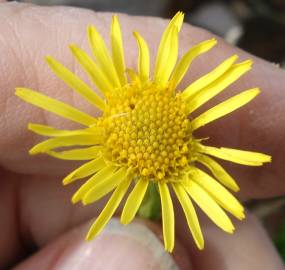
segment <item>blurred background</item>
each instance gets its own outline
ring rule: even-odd
[[[187,22],[205,28],[222,37],[230,43],[254,54],[284,68],[285,68],[285,0],[187,0],[80,0],[23,0],[22,2],[28,2],[43,5],[68,5],[89,8],[98,11],[108,11],[121,12],[136,15],[147,15],[171,18],[179,9],[185,13]],[[276,198],[271,200],[253,201],[247,202],[247,206],[261,219],[285,262],[285,198]]]

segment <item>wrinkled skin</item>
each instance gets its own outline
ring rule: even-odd
[[[23,86],[35,89],[73,105],[95,116],[98,112],[56,78],[42,59],[48,54],[52,55],[86,80],[86,76],[75,62],[66,46],[72,41],[87,50],[86,26],[91,23],[95,25],[107,40],[111,14],[93,12],[88,10],[65,7],[39,7],[15,3],[0,3],[0,175],[0,226],[1,230],[0,245],[0,268],[15,266],[15,269],[56,269],[56,261],[63,256],[73,256],[63,251],[72,243],[82,243],[87,227],[79,225],[87,222],[98,214],[105,201],[84,208],[70,203],[71,194],[78,188],[78,184],[62,187],[61,180],[64,175],[79,164],[71,162],[65,162],[42,156],[31,157],[27,154],[28,148],[43,139],[25,129],[28,122],[42,123],[69,128],[73,127],[72,123],[38,109],[23,102],[13,95],[15,87]],[[240,54],[240,60],[253,57],[255,64],[253,70],[244,76],[210,104],[214,104],[238,92],[257,86],[263,91],[253,102],[234,113],[204,128],[199,132],[199,136],[210,136],[209,144],[245,149],[267,153],[273,155],[273,163],[259,168],[254,168],[225,164],[241,187],[240,197],[244,199],[272,197],[284,194],[285,190],[283,170],[285,145],[283,137],[285,129],[285,96],[284,92],[285,78],[284,72],[273,65],[250,55],[219,40],[218,45],[211,51],[195,60],[182,84],[181,88],[208,71],[232,54]],[[174,256],[181,269],[232,269],[283,269],[280,259],[258,221],[249,214],[245,222],[237,223],[235,236],[229,236],[222,232],[201,216],[206,246],[205,251],[199,252],[194,245],[181,209],[177,206],[176,215],[176,226],[177,238]],[[124,38],[127,65],[136,68],[137,47],[132,34],[133,29],[139,31],[149,43],[153,62],[159,38],[168,21],[157,18],[133,17],[125,15],[120,15]],[[214,35],[201,29],[188,25],[183,25],[180,37],[180,55],[193,45]],[[139,261],[135,246],[126,253],[118,251],[116,259],[99,263],[105,265],[104,269],[114,269],[118,265],[122,266],[125,260],[132,260],[137,269],[146,269],[145,261]],[[110,250],[116,246],[116,240],[103,238],[94,241],[104,241]],[[160,225],[148,223],[147,224],[157,235],[161,235]],[[104,260],[104,252],[102,248],[96,256]],[[98,269],[94,261],[94,269]]]

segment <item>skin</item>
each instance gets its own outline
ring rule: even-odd
[[[63,176],[79,165],[73,162],[65,162],[42,156],[31,157],[27,153],[31,146],[43,139],[25,129],[28,122],[43,123],[57,127],[72,128],[76,125],[29,105],[14,96],[14,87],[23,86],[38,90],[50,96],[57,98],[93,115],[98,115],[97,111],[80,98],[55,77],[43,60],[44,56],[50,54],[86,80],[86,76],[75,62],[67,48],[68,44],[75,43],[88,50],[85,28],[89,23],[94,24],[102,34],[104,38],[108,39],[111,14],[93,12],[89,10],[65,7],[38,7],[30,5],[14,3],[0,3],[0,177],[1,184],[0,195],[0,226],[1,230],[0,245],[0,269],[13,266],[19,269],[42,269],[54,269],[52,262],[63,256],[71,256],[63,252],[68,247],[71,240],[82,242],[87,226],[80,226],[95,217],[106,201],[85,208],[70,203],[70,197],[79,186],[78,184],[62,187],[61,180]],[[236,93],[257,86],[263,91],[253,102],[234,113],[202,129],[196,137],[210,137],[209,145],[224,146],[268,153],[273,156],[273,163],[257,168],[238,166],[224,163],[229,172],[234,176],[241,188],[238,196],[244,199],[273,197],[285,194],[283,170],[285,143],[283,138],[285,127],[285,115],[283,109],[285,105],[284,87],[285,83],[284,72],[270,63],[263,61],[227,44],[220,38],[218,45],[210,52],[196,60],[180,86],[181,89],[198,77],[206,73],[232,54],[238,54],[241,60],[251,58],[255,62],[253,70],[244,76],[227,90],[205,106],[203,110]],[[205,235],[206,249],[201,253],[195,248],[179,205],[176,211],[176,225],[177,239],[174,257],[181,269],[254,269],[284,269],[277,254],[259,222],[249,214],[244,222],[236,224],[236,232],[232,237],[218,230],[201,214],[203,231]],[[139,31],[149,44],[152,61],[162,32],[168,21],[157,18],[133,17],[125,15],[120,15],[124,38],[127,66],[136,68],[137,49],[135,41],[131,34],[133,30]],[[180,55],[193,45],[214,36],[204,30],[185,24],[180,35]],[[129,258],[134,251],[131,247],[128,254],[123,254],[114,262],[106,262],[106,269],[112,269]],[[148,222],[145,226],[150,227],[159,237],[162,233],[160,226]],[[105,242],[111,250],[115,242],[106,238]],[[82,234],[80,238],[74,236],[74,228]],[[138,263],[137,269],[145,269],[144,265]],[[137,260],[135,255],[131,260]]]

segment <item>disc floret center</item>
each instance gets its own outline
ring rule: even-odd
[[[188,165],[189,161],[189,146],[190,142],[189,123],[185,109],[185,105],[179,93],[176,94],[166,89],[158,90],[151,86],[144,90],[136,91],[130,87],[126,87],[124,93],[120,96],[114,96],[109,99],[109,108],[107,113],[104,117],[108,122],[106,145],[108,150],[108,154],[113,162],[134,169],[137,175],[142,178],[145,177],[154,181],[169,180],[175,180]]]

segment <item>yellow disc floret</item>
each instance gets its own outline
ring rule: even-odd
[[[189,135],[189,122],[185,110],[185,106],[179,93],[176,94],[166,89],[159,90],[155,88],[155,85],[151,84],[143,89],[139,89],[132,85],[126,86],[122,94],[110,97],[108,106],[110,106],[103,118],[105,124],[107,137],[106,142],[107,154],[113,162],[133,168],[138,176],[150,178],[155,181],[162,180],[174,181],[188,165],[189,161],[189,143],[191,139]]]

